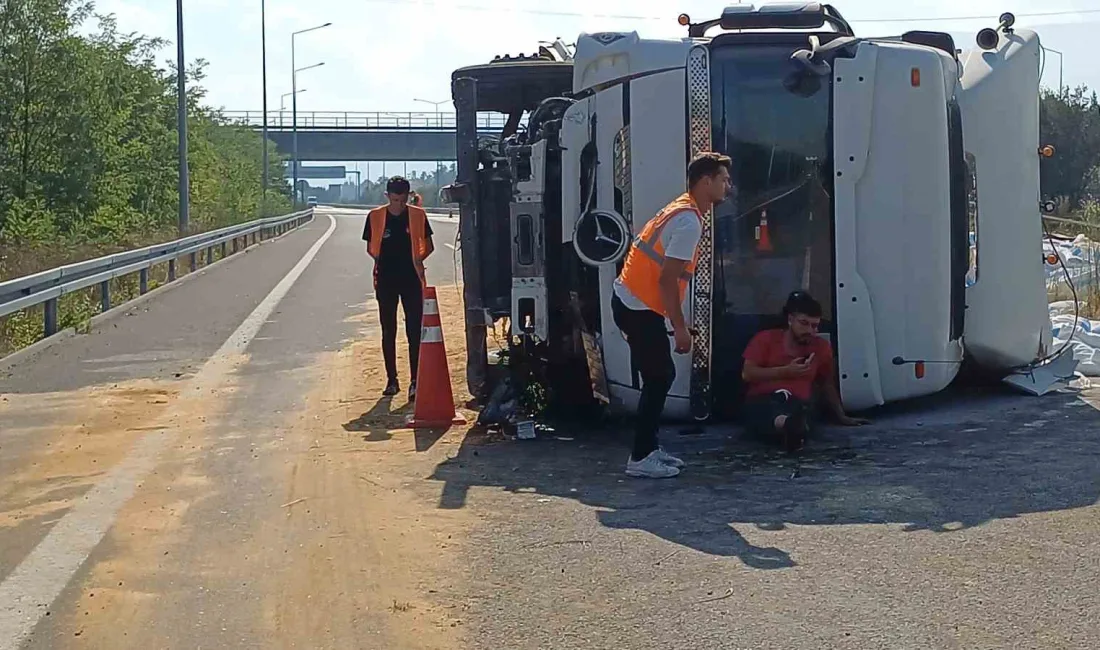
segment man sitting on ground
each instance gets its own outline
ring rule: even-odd
[[[783,312],[787,320],[787,328],[763,330],[755,335],[745,350],[742,378],[748,387],[745,404],[745,421],[750,430],[767,438],[778,436],[788,453],[801,449],[811,428],[815,385],[822,393],[828,407],[839,423],[850,427],[869,423],[864,419],[850,417],[844,412],[834,374],[834,361],[830,343],[817,335],[822,313],[820,304],[806,292],[796,291],[789,296]]]

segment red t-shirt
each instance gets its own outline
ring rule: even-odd
[[[797,352],[794,356],[788,353],[783,340],[787,330],[779,329],[762,330],[754,336],[743,353],[743,358],[763,368],[784,367],[799,357],[808,357],[811,353],[815,355],[812,362],[813,370],[799,379],[782,379],[758,383],[748,384],[747,396],[755,396],[769,394],[782,389],[790,391],[794,397],[804,400],[811,399],[814,382],[831,380],[833,371],[833,358],[831,346],[828,341],[816,336],[811,344],[804,346],[796,346]]]

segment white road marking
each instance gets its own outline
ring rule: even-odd
[[[75,505],[0,585],[0,650],[17,650],[33,632],[38,623],[113,524],[118,512],[131,497],[142,480],[157,465],[159,454],[177,438],[179,432],[166,427],[142,437],[129,454]],[[219,387],[240,362],[240,357],[282,300],[336,229],[336,220],[330,215],[330,227],[215,353],[181,391],[179,400],[164,416],[165,422],[178,417],[179,404],[209,399],[210,390]]]

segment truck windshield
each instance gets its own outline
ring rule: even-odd
[[[807,290],[823,304],[822,332],[832,331],[833,281],[831,134],[831,77],[800,79],[789,56],[801,45],[732,43],[711,49],[712,139],[715,149],[732,157],[734,197],[715,208],[713,377],[716,396],[740,385],[741,352],[758,329],[783,323],[776,318],[791,290]]]

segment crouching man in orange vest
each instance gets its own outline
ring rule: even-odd
[[[662,478],[677,476],[684,465],[683,461],[665,452],[658,444],[658,423],[676,372],[670,349],[667,320],[671,325],[676,353],[685,354],[691,350],[691,338],[683,312],[683,299],[697,263],[703,215],[729,195],[731,158],[715,153],[702,153],[692,160],[687,169],[688,191],[671,202],[649,221],[634,239],[621,272],[614,284],[612,310],[615,323],[626,338],[631,352],[632,365],[639,370],[642,382],[633,450],[626,466],[626,474],[637,477]]]
[[[374,261],[373,277],[382,331],[382,346],[388,382],[383,394],[389,396],[396,395],[400,390],[396,365],[397,311],[399,301],[403,309],[411,375],[409,390],[409,401],[415,398],[423,307],[423,289],[426,285],[424,261],[434,250],[431,227],[424,209],[408,204],[410,185],[407,179],[396,175],[388,180],[386,190],[388,204],[371,210],[362,236],[368,245],[368,252]]]

